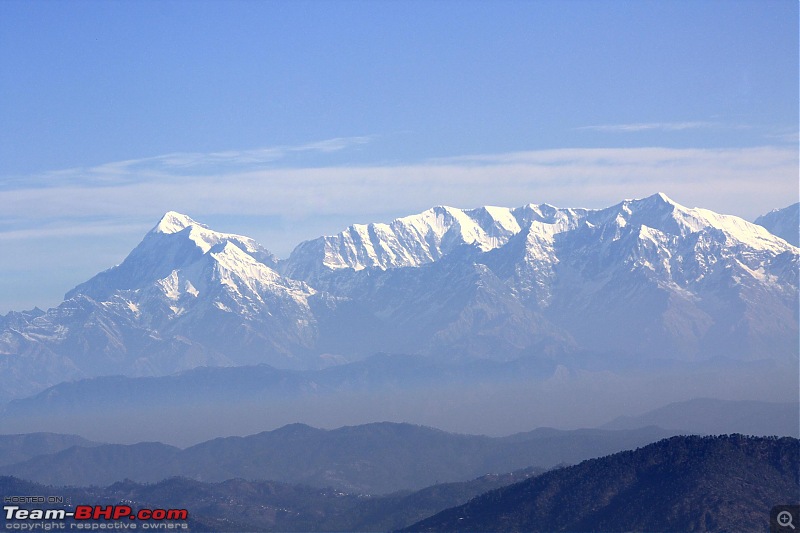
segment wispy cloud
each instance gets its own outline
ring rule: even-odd
[[[86,168],[74,168],[51,171],[32,176],[4,177],[0,182],[0,190],[36,188],[60,186],[86,187],[91,186],[119,186],[130,183],[140,183],[165,179],[169,181],[195,179],[198,174],[220,176],[262,168],[302,164],[303,159],[316,154],[326,155],[367,144],[373,139],[369,136],[337,138],[297,145],[286,145],[243,150],[233,150],[214,152],[177,152],[150,157],[112,162]]]
[[[202,160],[215,167],[218,160],[263,161],[268,157],[259,151],[225,152],[188,157],[179,164],[173,154],[147,160],[160,162],[147,168],[127,162],[103,165],[108,180],[84,179],[54,180],[45,185],[0,190],[0,205],[4,205],[4,217],[36,224],[35,220],[89,216],[101,219],[154,220],[163,212],[175,209],[201,218],[202,214],[266,216],[296,218],[348,215],[355,221],[380,217],[390,213],[407,214],[439,204],[467,207],[489,204],[515,206],[530,202],[546,202],[567,206],[604,207],[625,198],[645,196],[661,190],[681,202],[748,217],[788,203],[797,196],[797,151],[792,147],[765,147],[757,148],[709,149],[636,148],[549,150],[466,156],[393,166],[385,165],[294,167],[248,165],[210,172]],[[353,141],[308,145],[305,150],[339,150]]]
[[[786,129],[788,130],[776,131],[765,134],[765,137],[773,141],[777,140],[778,141],[784,143],[797,145],[800,141],[800,132],[796,129]]]
[[[171,169],[192,168],[217,169],[221,167],[240,167],[271,164],[285,159],[293,155],[314,152],[328,154],[370,142],[371,138],[366,136],[359,137],[337,138],[295,146],[282,146],[262,148],[249,150],[227,151],[207,153],[174,153],[151,158],[126,162],[122,164],[129,166],[161,167]]]
[[[147,227],[141,224],[109,223],[104,220],[101,224],[77,221],[67,225],[61,224],[52,224],[23,229],[13,229],[0,231],[0,241],[39,239],[44,238],[69,238],[87,236],[111,236],[134,232],[140,232]]]
[[[583,126],[575,129],[582,130],[609,132],[618,132],[622,133],[631,132],[656,131],[678,131],[694,129],[702,129],[719,127],[719,123],[702,121],[688,121],[684,122],[665,122],[643,123],[611,124]]]

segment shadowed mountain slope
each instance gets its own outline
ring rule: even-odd
[[[540,532],[551,531],[764,531],[768,529],[770,510],[776,504],[796,502],[800,499],[800,441],[792,438],[759,438],[736,435],[709,437],[673,437],[633,451],[627,451],[546,473],[541,476],[484,494],[459,507],[449,509],[409,527],[403,531],[425,532],[518,531]]]

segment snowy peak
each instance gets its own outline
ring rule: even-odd
[[[433,259],[437,259],[449,252],[453,247],[463,244],[475,245],[485,252],[506,242],[509,235],[518,232],[519,228],[508,210],[503,208],[488,207],[471,210],[465,210],[444,206],[438,206],[419,214],[397,219],[390,225],[395,232],[429,243],[427,257]],[[423,260],[417,264],[428,262]]]
[[[145,238],[152,235],[174,235],[185,234],[204,254],[209,252],[214,247],[221,243],[232,242],[248,253],[257,255],[260,260],[266,259],[268,264],[274,264],[275,260],[269,252],[251,238],[241,235],[218,232],[210,229],[207,225],[196,222],[188,216],[171,210],[165,214],[158,223]]]
[[[491,250],[505,244],[511,236],[520,231],[519,222],[508,208],[489,207],[467,210],[444,206],[438,206],[418,214],[400,218],[388,223],[355,224],[337,235],[323,237],[301,243],[282,266],[285,275],[306,279],[313,278],[322,273],[343,269],[362,270],[366,268],[378,268],[384,270],[403,267],[415,267],[436,261],[462,245],[474,246],[483,251]]]
[[[151,233],[173,234],[182,231],[188,227],[195,226],[208,229],[208,227],[195,221],[188,216],[174,211],[168,211],[161,219],[158,223],[151,231]]]
[[[641,203],[646,205],[667,206],[665,207],[678,208],[685,209],[685,207],[679,204],[668,197],[664,192],[658,192],[650,196],[637,201]]]
[[[616,208],[621,211],[629,214],[643,212],[647,212],[663,214],[671,213],[677,210],[686,210],[687,208],[670,199],[666,194],[660,192],[641,199],[627,199],[609,209]]]
[[[591,223],[597,226],[602,226],[608,224],[619,227],[644,225],[652,228],[656,228],[670,234],[683,235],[699,229],[704,225],[682,215],[687,212],[686,208],[674,202],[662,193],[659,193],[642,199],[627,199],[616,205],[608,208],[592,212],[588,218]]]
[[[471,246],[484,253],[506,245],[511,238],[530,226],[534,221],[554,226],[547,233],[555,233],[576,227],[585,210],[562,210],[546,204],[531,205],[516,209],[488,206],[465,210],[446,206],[437,206],[420,213],[396,219],[389,223],[355,224],[337,235],[323,237],[301,243],[282,265],[282,271],[291,277],[311,280],[328,272],[344,269],[361,270],[367,268],[387,269],[420,266],[437,261],[462,246]]]
[[[660,241],[664,247],[672,239],[682,240],[694,235],[710,233],[717,239],[727,240],[733,245],[778,254],[787,250],[787,245],[761,227],[734,216],[722,215],[705,209],[684,207],[661,192],[645,198],[626,200],[614,206],[598,210],[558,208],[548,204],[531,204],[513,209],[491,206],[465,210],[444,206],[438,206],[417,214],[399,218],[389,223],[356,224],[336,235],[324,237],[301,243],[281,265],[281,270],[285,275],[313,283],[338,270],[376,268],[383,270],[419,266],[437,261],[462,246],[470,246],[481,252],[488,252],[505,246],[514,236],[524,232],[529,233],[528,244],[537,247],[551,247],[556,235],[577,231],[586,238],[602,242],[612,242],[629,235],[636,241]],[[529,258],[542,257],[543,250],[536,250]]]
[[[251,238],[239,235],[217,232],[183,214],[171,211],[163,216],[158,223],[131,252],[122,263],[99,274],[67,293],[67,299],[79,294],[84,294],[98,300],[105,300],[116,290],[134,290],[147,287],[158,280],[168,277],[175,271],[189,267],[213,251],[222,250],[229,245],[234,247],[253,261],[261,264],[270,269],[278,263],[273,255]],[[216,255],[210,254],[211,259],[218,259]]]
[[[735,216],[720,214],[710,210],[699,208],[688,208],[672,200],[663,193],[659,193],[646,198],[635,200],[626,200],[612,207],[592,212],[586,219],[595,226],[606,226],[606,235],[610,234],[609,226],[620,228],[627,226],[635,228],[643,226],[656,230],[668,237],[682,239],[690,235],[711,232],[723,235],[733,245],[744,246],[753,250],[768,251],[775,253],[780,253],[788,249],[786,245],[762,227]]]
[[[226,279],[236,279],[241,284],[247,285],[254,292],[258,292],[253,288],[255,283],[266,284],[275,282],[280,278],[279,274],[268,266],[258,261],[232,242],[228,241],[213,248],[209,254],[218,275],[222,275]]]
[[[494,230],[499,230],[509,235],[517,234],[521,229],[519,222],[514,216],[513,212],[508,208],[492,206],[486,206],[467,212],[473,219],[480,224],[483,229],[490,232]]]
[[[547,228],[547,232],[553,234],[574,229],[578,227],[590,212],[586,209],[559,208],[546,203],[538,205],[531,204],[511,210],[521,227],[525,228],[533,226],[537,226],[543,228]]]

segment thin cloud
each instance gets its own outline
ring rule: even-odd
[[[65,238],[87,236],[111,236],[132,233],[140,233],[147,228],[141,224],[121,224],[109,223],[104,220],[102,224],[94,223],[82,223],[67,225],[52,225],[34,228],[0,231],[0,241],[26,240],[48,238]]]
[[[337,138],[297,145],[286,145],[245,150],[234,150],[204,153],[198,152],[177,152],[150,157],[112,162],[87,168],[73,168],[46,172],[38,175],[21,177],[5,177],[0,188],[8,190],[17,189],[64,187],[112,186],[165,180],[169,181],[193,179],[196,173],[221,176],[234,172],[241,172],[275,165],[292,157],[317,154],[330,154],[367,144],[374,138],[369,136]]]
[[[295,146],[281,146],[246,150],[205,153],[176,153],[135,161],[128,164],[170,168],[193,168],[226,166],[231,167],[240,167],[269,164],[286,158],[291,155],[311,152],[326,153],[331,153],[347,149],[352,147],[369,143],[372,137],[366,136],[359,137],[337,138]]]
[[[765,134],[765,138],[772,140],[776,140],[784,143],[797,145],[800,141],[800,132],[796,130],[789,130],[785,131],[769,133]]]
[[[690,121],[686,122],[666,122],[644,123],[613,124],[595,125],[586,126],[575,128],[578,130],[608,132],[619,132],[623,133],[630,132],[655,131],[680,131],[692,129],[704,129],[716,127],[720,125],[714,122],[696,121]]]
[[[115,165],[116,178],[106,183],[90,180],[0,191],[0,205],[4,205],[5,217],[28,220],[33,226],[38,219],[73,218],[78,215],[110,219],[140,220],[152,223],[166,210],[180,210],[201,219],[202,214],[233,216],[275,216],[290,219],[346,215],[356,221],[379,219],[389,213],[408,214],[439,204],[468,208],[487,204],[512,206],[542,202],[565,206],[604,207],[629,197],[643,197],[662,190],[679,202],[751,218],[797,197],[797,151],[790,147],[774,147],[719,149],[676,149],[657,148],[564,149],[467,156],[394,166],[384,165],[231,169],[210,174],[204,167],[195,172],[171,171],[165,166],[149,171],[123,165]]]

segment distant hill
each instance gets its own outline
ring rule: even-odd
[[[777,504],[797,502],[800,498],[800,441],[793,438],[768,438],[725,435],[713,437],[683,436],[670,438],[633,451],[627,451],[546,473],[538,477],[487,493],[461,506],[449,509],[411,526],[404,530],[417,532],[476,531],[741,531],[764,531],[768,529],[770,508]]]
[[[328,488],[320,488],[269,481],[249,481],[237,479],[216,483],[208,483],[182,478],[172,478],[153,484],[140,484],[127,480],[107,487],[59,488],[45,486],[9,477],[0,477],[0,493],[20,495],[58,495],[83,504],[109,505],[124,501],[137,508],[186,508],[189,512],[188,523],[193,531],[303,531],[386,531],[402,527],[449,507],[461,504],[480,494],[543,473],[542,469],[526,469],[512,473],[484,476],[470,481],[435,485],[416,492],[400,492],[384,496],[368,496],[347,494]]]
[[[711,437],[673,437],[636,449],[546,472],[532,468],[509,474],[484,476],[470,481],[435,485],[415,492],[404,491],[382,496],[352,495],[336,489],[239,479],[210,483],[174,477],[149,485],[126,480],[109,486],[56,488],[9,477],[0,477],[0,493],[19,495],[59,495],[74,503],[108,505],[124,501],[136,508],[187,508],[192,531],[389,531],[406,527],[405,531],[707,531],[766,532],[770,508],[778,502],[787,503],[800,500],[800,441],[792,438],[767,438],[728,435]]]
[[[800,202],[783,208],[774,210],[757,218],[754,222],[769,230],[773,234],[785,240],[796,247],[800,245]]]
[[[12,464],[24,461],[40,455],[52,454],[74,446],[88,447],[100,445],[76,435],[67,435],[52,433],[28,433],[30,434],[0,435],[0,466]]]
[[[750,435],[771,436],[791,436],[800,439],[800,403],[778,403],[754,401],[731,401],[706,398],[673,403],[638,416],[630,417],[620,417],[602,426],[605,429],[630,429],[652,425],[675,430],[681,430],[688,433],[711,434],[740,433]]]
[[[88,448],[75,447],[0,468],[1,474],[53,485],[107,485],[127,478],[139,482],[156,482],[174,475],[213,483],[230,479],[270,480],[321,487],[332,487],[343,492],[376,494],[418,489],[441,482],[462,481],[489,473],[504,473],[531,466],[551,467],[561,463],[572,463],[643,445],[674,434],[654,427],[631,430],[588,430],[562,431],[547,429],[501,438],[450,433],[427,427],[393,423],[375,423],[327,430],[296,424],[246,437],[233,437],[214,439],[182,450],[159,443],[143,443],[132,445],[105,445]]]

